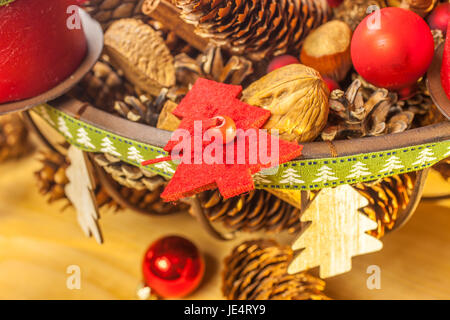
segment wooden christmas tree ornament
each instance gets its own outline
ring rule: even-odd
[[[162,88],[175,85],[175,71],[173,58],[163,39],[148,25],[137,19],[123,19],[113,23],[105,34],[105,50],[111,58],[111,62],[119,69],[123,70],[126,77],[136,86],[145,91],[154,95],[158,95]]]
[[[307,211],[301,217],[301,221],[309,224],[306,229],[292,245],[293,250],[303,249],[288,267],[288,272],[292,274],[320,266],[320,278],[326,278],[347,272],[351,270],[351,257],[382,250],[382,242],[370,236],[366,232],[377,228],[377,223],[371,220],[360,212],[361,208],[368,205],[368,201],[348,184],[335,188],[322,189]]]
[[[319,71],[322,76],[331,78],[337,81],[343,80],[352,66],[350,50],[350,45],[352,36],[352,32],[350,28],[345,22],[338,20],[334,20],[324,24],[309,34],[306,38],[302,48],[300,58],[302,63]]]
[[[98,243],[102,243],[102,236],[97,223],[99,216],[98,209],[94,192],[95,188],[95,183],[89,161],[85,153],[81,150],[74,146],[71,146],[68,151],[68,155],[70,162],[70,164],[66,171],[66,174],[69,182],[65,187],[65,193],[75,208],[76,208],[78,221],[84,233],[88,236],[93,236]]]

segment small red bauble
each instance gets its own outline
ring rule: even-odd
[[[376,86],[403,92],[405,88],[412,86],[427,70],[433,58],[434,52],[434,43],[430,28],[420,16],[409,10],[393,7],[388,7],[375,12],[364,19],[355,30],[352,40],[351,49],[352,61],[357,72],[365,79]],[[376,23],[375,13],[380,15],[379,24]]]
[[[343,1],[344,0],[327,0],[328,3],[330,7],[334,8],[339,6]]]
[[[428,17],[427,21],[431,29],[437,29],[441,30],[444,34],[445,35],[447,31],[447,25],[449,21],[450,13],[450,3],[444,3],[437,6]]]
[[[289,55],[281,55],[283,56],[278,56],[274,58],[273,59],[270,63],[267,69],[267,73],[269,73],[275,70],[288,65],[294,64],[298,64],[300,63],[298,59],[293,56]]]
[[[326,83],[328,87],[330,92],[334,91],[332,90],[340,89],[340,87],[338,83],[334,80],[326,77],[323,77],[324,82]]]
[[[78,1],[72,0],[17,0],[0,8],[0,103],[24,99],[36,96],[52,88],[72,74],[82,62],[88,47],[82,27],[71,29],[67,25],[73,26],[73,17],[76,12],[68,10],[71,5],[76,5]]]
[[[197,248],[192,242],[184,238],[177,236],[169,236],[160,239],[153,243],[147,251],[144,258],[143,265],[143,273],[146,284],[159,295],[165,298],[179,298],[187,295],[197,288],[200,283],[204,273],[204,261]]]

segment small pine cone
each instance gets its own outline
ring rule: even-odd
[[[186,54],[180,54],[175,57],[175,65],[177,80],[177,82],[187,87],[194,84],[197,79],[201,77],[223,83],[238,85],[242,85],[244,80],[248,80],[250,76],[254,73],[252,62],[242,57],[236,56],[234,55],[230,57],[226,56],[222,49],[213,45],[209,45],[204,53],[199,54],[196,59],[192,58]]]
[[[101,59],[95,65],[86,75],[72,92],[72,94],[82,101],[89,102],[94,106],[108,112],[112,112],[114,104],[116,100],[123,100],[127,94],[134,94],[134,89],[124,78],[122,74],[114,69],[109,62],[109,56],[103,55]]]
[[[289,275],[287,272],[287,268],[293,257],[293,252],[290,247],[278,245],[275,241],[269,240],[256,240],[252,241],[248,241],[234,248],[231,254],[225,259],[224,264],[225,268],[222,279],[222,291],[225,297],[230,300],[326,300],[330,299],[323,293],[325,286],[325,282],[305,272]]]
[[[402,174],[384,178],[373,183],[361,183],[354,185],[354,188],[369,201],[369,205],[360,210],[368,216],[368,217],[378,223],[377,229],[370,231],[369,234],[377,238],[382,238],[387,230],[392,230],[394,227],[398,218],[399,211],[405,209],[409,203],[411,194],[414,187],[413,174]]]
[[[69,159],[58,153],[49,151],[41,152],[40,160],[42,167],[34,173],[37,181],[37,185],[40,193],[48,198],[48,202],[52,203],[59,200],[65,200],[68,206],[71,204],[65,193],[65,187],[69,182],[69,181],[66,175],[66,170],[70,164]],[[120,206],[116,203],[113,200],[102,186],[98,186],[94,192],[97,204],[99,208],[105,207],[112,208],[115,210],[119,210]]]
[[[119,19],[126,18],[143,18],[144,16],[141,11],[143,0],[89,0],[81,6],[95,19],[102,25],[103,30],[106,30],[109,25],[115,21]]]
[[[384,0],[344,0],[341,5],[334,9],[334,18],[346,22],[349,26],[354,31],[361,21],[369,14],[368,9],[371,6],[376,6],[383,9],[386,5]]]
[[[375,87],[366,82],[358,76],[354,76],[354,80],[345,92],[340,90],[334,90],[330,96],[329,103],[331,112],[327,126],[322,133],[322,139],[330,141],[334,140],[358,138],[368,136],[378,136],[387,134],[403,132],[411,128],[417,127],[442,121],[429,95],[423,82],[420,84],[418,92],[408,100],[400,101],[396,93],[383,89]]]
[[[111,175],[113,179],[121,185],[133,189],[140,190],[157,191],[160,187],[165,185],[166,181],[160,176],[151,172],[123,162],[119,159],[109,154],[105,153],[106,154],[96,154],[94,157],[94,161],[100,166],[109,174]]]
[[[225,227],[231,230],[250,232],[265,231],[269,233],[278,233],[286,230],[290,233],[294,234],[300,231],[301,227],[300,218],[300,210],[294,207],[270,193],[264,190],[253,190],[248,193],[225,200],[221,196],[218,190],[210,190],[202,193],[198,196],[206,215],[211,222],[221,221]]]
[[[25,155],[32,150],[32,145],[29,140],[28,133],[26,126],[19,114],[8,114],[6,115],[0,116],[0,162],[11,159],[16,159],[20,157]]]
[[[66,175],[66,170],[69,165],[69,160],[65,157],[57,153],[51,152],[46,152],[41,154],[41,159],[42,167],[35,174],[39,190],[42,195],[47,196],[50,203],[60,200],[66,200],[69,206],[70,202],[66,196],[64,190],[67,183],[69,182]],[[163,202],[160,198],[160,194],[164,186],[155,181],[152,191],[148,189],[139,189],[122,186],[118,186],[118,191],[128,203],[143,210],[143,211],[160,214],[166,214],[185,209],[186,205],[175,206],[172,204]],[[98,182],[97,187],[95,191],[96,201],[99,208],[108,207],[116,210],[121,209],[120,205],[115,202],[106,189]]]
[[[174,0],[175,5],[182,9],[182,19],[196,26],[196,32],[200,35],[208,38],[217,45],[224,46],[235,54],[248,56],[253,60],[260,60],[275,55],[279,55],[287,52],[298,53],[304,39],[308,32],[328,20],[330,10],[326,0],[282,0],[222,1]]]

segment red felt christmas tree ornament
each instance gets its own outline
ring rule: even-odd
[[[351,47],[351,54],[353,63],[356,70],[362,77],[374,85],[399,92],[400,96],[405,98],[412,92],[411,88],[415,85],[417,81],[427,70],[433,58],[434,50],[434,43],[430,28],[420,16],[410,10],[394,7],[388,7],[375,12],[365,18],[358,26],[353,35]]]
[[[141,163],[145,166],[159,162],[177,159],[181,161],[173,177],[169,182],[161,196],[166,201],[176,201],[196,194],[203,191],[218,188],[222,196],[226,199],[249,191],[255,188],[252,175],[264,169],[284,163],[301,155],[302,146],[273,137],[265,131],[260,129],[269,118],[271,114],[269,110],[249,105],[238,99],[243,87],[220,83],[200,78],[189,92],[172,113],[183,120],[164,149],[170,153],[169,157],[149,160]],[[218,145],[216,140],[207,138],[211,131],[218,133],[222,149]],[[187,154],[180,152],[180,144],[188,148]],[[215,149],[214,156],[209,151]],[[180,132],[187,133],[187,139],[185,134],[181,136]]]
[[[156,292],[159,295],[165,298],[180,298],[186,296],[195,290],[198,286],[203,278],[205,267],[204,261],[198,249],[192,242],[184,238],[177,236],[168,236],[158,240],[151,245],[145,254],[142,266],[146,285]]]
[[[36,96],[52,88],[70,76],[79,66],[86,54],[87,44],[82,26],[73,22],[75,11],[68,13],[70,6],[78,4],[76,0],[14,0],[0,6],[0,103],[22,100]]]

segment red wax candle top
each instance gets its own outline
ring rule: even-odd
[[[77,0],[16,0],[11,3],[0,7],[0,103],[21,100],[36,96],[52,88],[68,77],[78,68],[86,54],[87,45],[83,30],[79,20],[78,12],[71,10],[70,6],[77,4]]]

